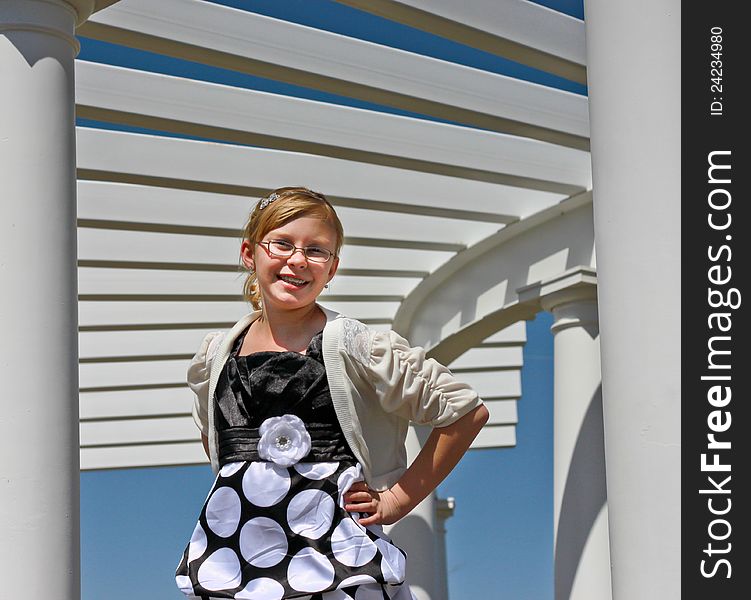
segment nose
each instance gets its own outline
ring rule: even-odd
[[[292,254],[287,259],[288,264],[296,265],[301,266],[307,266],[307,259],[304,253],[304,248],[295,248]]]

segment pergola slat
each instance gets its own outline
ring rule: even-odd
[[[208,292],[224,295],[240,295],[244,278],[243,273],[221,272],[208,272],[177,270],[152,270],[101,268],[79,268],[79,276],[78,280],[79,294],[85,295],[94,294],[180,294],[193,295]],[[419,278],[351,276],[338,273],[330,284],[328,292],[345,295],[380,296],[378,295],[404,296],[419,282]]]
[[[100,64],[78,61],[76,70],[78,115],[105,120],[237,143],[332,156],[345,159],[430,172],[462,173],[467,177],[490,181],[503,177],[518,179],[529,187],[546,188],[554,185],[585,189],[589,186],[589,154],[584,151],[494,132],[259,92]]]
[[[136,382],[140,385],[166,385],[184,382],[188,364],[188,360],[184,358],[179,360],[170,360],[98,363],[84,363],[79,365],[79,384],[81,389],[87,389],[107,387],[127,387]]]
[[[168,355],[191,355],[198,350],[199,345],[206,331],[195,329],[178,329],[166,331],[141,331],[79,332],[79,356],[82,361],[89,361],[98,360],[102,357],[117,357],[124,360],[134,357],[162,357]]]
[[[486,425],[480,432],[473,442],[470,449],[512,447],[516,445],[516,427],[513,425],[502,425],[498,426]]]
[[[520,372],[518,369],[515,370],[461,372],[461,380],[471,385],[481,397],[521,397],[521,379]]]
[[[208,236],[121,230],[84,228],[78,230],[79,260],[166,262],[183,261],[187,263],[216,263],[233,264],[226,261],[239,257],[240,239]],[[433,270],[452,256],[454,252],[418,249],[406,249],[361,245],[344,245],[340,255],[340,264],[349,268],[365,268],[372,265],[373,254],[379,256],[379,265],[394,268],[407,264],[411,270]]]
[[[468,4],[450,0],[336,0],[341,3],[355,7],[508,59],[582,83],[586,83],[585,54],[585,34],[583,21],[527,0],[474,0]]]
[[[204,229],[237,239],[252,207],[258,202],[258,198],[196,192],[109,182],[80,181],[78,185],[78,225],[101,228],[138,228],[138,223],[144,223],[143,230],[157,229],[181,231],[185,228]],[[478,213],[476,221],[416,214],[407,214],[341,206],[336,210],[344,226],[347,241],[367,237],[402,241],[407,240],[427,244],[437,242],[462,245],[471,244],[502,228],[503,215],[499,214],[497,221],[488,221],[488,213]],[[372,227],[376,219],[380,224],[377,230]]]
[[[455,360],[449,366],[452,371],[463,370],[463,369],[496,368],[502,366],[506,368],[514,367],[521,368],[523,364],[523,347],[520,345],[513,347],[478,347],[470,349]]]
[[[82,35],[129,45],[186,59],[391,106],[496,131],[503,131],[586,147],[588,134],[587,101],[582,96],[488,72],[244,11],[195,0],[161,0],[157,3],[146,0],[122,0],[115,5],[95,15],[78,30]],[[571,135],[554,135],[562,131]]]
[[[80,418],[84,421],[99,421],[104,419],[143,418],[164,415],[190,415],[194,395],[185,384],[179,387],[160,388],[140,390],[101,392],[81,392],[80,397]]]
[[[184,443],[142,444],[144,445],[82,448],[80,454],[81,470],[143,467],[177,465],[187,465],[208,463],[200,440]]]
[[[200,433],[194,423],[192,416],[120,420],[107,422],[82,422],[80,428],[81,444],[82,448],[102,445],[186,441],[200,439]]]
[[[487,426],[517,424],[518,422],[517,403],[517,399],[505,399],[501,400],[495,399],[486,399],[484,402],[490,414]]]
[[[534,190],[437,174],[424,173],[327,157],[280,151],[79,127],[77,131],[77,153],[79,180],[146,182],[152,186],[254,197],[258,198],[270,190],[283,185],[304,185],[323,192],[335,202],[340,198],[347,201],[347,205],[367,208],[372,200],[380,211],[385,201],[397,211],[401,204],[410,205],[419,211],[432,208],[460,209],[470,203],[474,210],[485,212],[501,211],[522,218],[564,199],[567,193]]]
[[[120,325],[147,326],[152,324],[189,323],[211,323],[215,322],[232,323],[238,320],[249,311],[244,301],[239,300],[235,302],[175,301],[154,302],[140,301],[107,302],[95,301],[79,301],[79,322],[82,327],[98,326],[101,328]],[[368,320],[391,320],[399,304],[398,302],[356,301],[343,302],[339,301],[327,301],[325,297],[321,297],[320,301],[324,305],[354,318]]]

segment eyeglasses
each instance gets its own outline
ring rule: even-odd
[[[283,240],[272,240],[268,241],[258,242],[258,244],[265,247],[270,255],[283,258],[290,258],[296,251],[300,250],[308,261],[320,263],[327,263],[334,255],[332,252],[324,248],[314,246],[302,247],[298,247],[287,241]]]

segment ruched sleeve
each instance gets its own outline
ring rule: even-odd
[[[455,378],[448,368],[431,358],[426,358],[424,348],[410,346],[408,341],[393,331],[375,332],[371,332],[369,359],[366,369],[382,407],[386,412],[395,414],[420,424],[428,424],[434,427],[446,427],[483,402],[471,386]]]
[[[203,434],[208,436],[208,404],[209,382],[211,367],[211,363],[224,333],[219,331],[215,331],[207,334],[204,338],[197,352],[190,362],[187,373],[187,383],[195,395],[192,412],[195,423]]]

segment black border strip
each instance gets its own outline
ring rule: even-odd
[[[739,10],[745,3],[720,0],[710,3],[682,2],[682,176],[682,575],[682,599],[748,599],[751,588],[749,514],[751,507],[748,488],[751,429],[749,419],[749,374],[751,367],[746,360],[750,332],[746,307],[751,301],[751,291],[748,286],[749,256],[748,205],[751,200],[748,183],[751,173],[747,140],[749,99],[746,94],[750,35]]]

